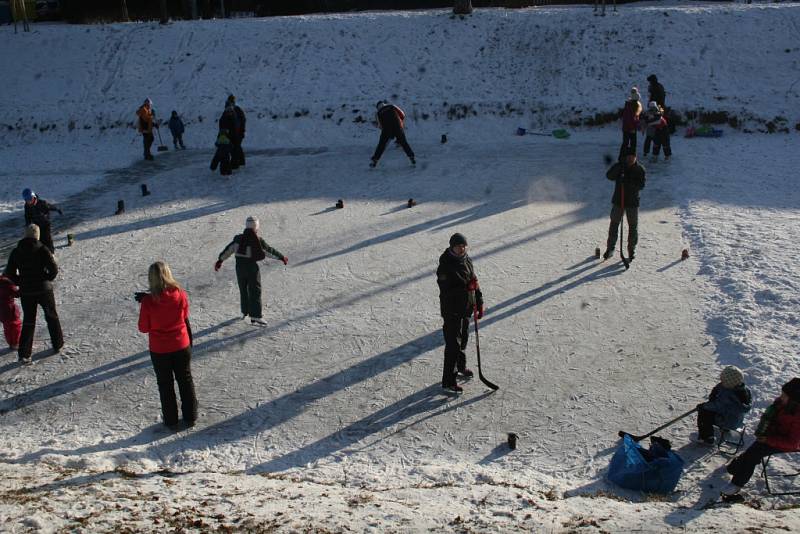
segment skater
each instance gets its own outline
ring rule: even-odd
[[[181,400],[181,410],[184,422],[189,427],[194,426],[198,413],[198,407],[191,370],[191,349],[193,344],[191,327],[189,321],[189,307],[187,295],[174,278],[168,265],[160,260],[150,265],[148,272],[149,293],[138,293],[135,298],[140,302],[138,326],[140,332],[148,334],[150,355],[157,381],[162,410],[163,423],[172,430],[178,430],[178,409],[173,382],[177,382]]]
[[[445,343],[442,388],[452,392],[460,392],[464,390],[456,381],[458,375],[470,379],[474,373],[466,367],[466,356],[464,352],[467,346],[469,334],[469,320],[474,310],[478,319],[482,319],[484,312],[483,298],[471,260],[467,253],[467,240],[461,233],[451,235],[448,247],[440,257],[437,272],[437,283],[439,287],[440,310],[443,320],[443,332]]]
[[[381,132],[379,142],[371,159],[370,167],[375,167],[385,149],[386,145],[390,139],[394,138],[397,142],[404,150],[412,165],[415,165],[415,156],[411,148],[406,139],[404,131],[404,121],[405,115],[403,111],[398,107],[385,101],[379,101],[376,106],[377,110],[377,119]]]
[[[182,137],[185,129],[183,122],[179,116],[177,111],[173,110],[168,124],[171,133],[173,137],[173,143],[176,151],[179,147],[186,150]]]
[[[672,153],[670,142],[670,130],[671,128],[663,109],[659,107],[660,120],[654,124],[654,138],[653,155],[651,159],[652,162],[657,162],[660,151],[663,145],[664,153],[664,161],[669,161],[671,157]]]
[[[235,254],[237,280],[240,292],[240,308],[244,320],[249,316],[253,325],[262,326],[267,324],[262,317],[261,282],[260,270],[257,262],[264,259],[267,253],[282,261],[284,265],[288,265],[288,258],[280,252],[270,246],[259,235],[260,222],[256,217],[251,216],[246,219],[246,226],[242,234],[236,235],[230,244],[220,253],[217,261],[214,266],[214,271],[219,271],[225,259]]]
[[[744,383],[743,373],[736,366],[728,366],[720,373],[720,381],[710,392],[708,401],[698,404],[697,420],[698,434],[698,441],[711,445],[715,443],[713,425],[718,426],[722,431],[739,429],[743,422],[745,414],[752,408],[752,395],[749,389]]]
[[[623,109],[622,116],[622,128],[623,138],[619,154],[619,161],[621,161],[627,152],[632,150],[635,154],[637,142],[637,131],[639,124],[639,116],[642,110],[639,92],[637,87],[633,87]]]
[[[665,103],[665,90],[663,85],[659,83],[656,74],[650,74],[647,79],[649,83],[648,88],[648,102],[655,101],[662,110],[666,108]]]
[[[607,248],[603,256],[604,260],[610,258],[614,253],[619,231],[619,225],[623,218],[622,196],[624,192],[624,213],[628,222],[628,239],[627,248],[629,262],[634,259],[636,246],[638,241],[638,212],[640,192],[645,186],[646,174],[644,167],[637,162],[635,151],[627,153],[623,162],[617,162],[609,169],[606,175],[608,179],[615,182],[607,241]]]
[[[138,124],[138,130],[141,134],[143,139],[144,155],[144,160],[154,160],[153,156],[150,151],[152,145],[154,141],[153,128],[158,128],[154,121],[154,112],[152,108],[152,101],[148,98],[146,98],[142,106],[137,110]]]
[[[210,168],[213,172],[219,166],[221,175],[226,176],[232,174],[231,165],[231,140],[230,142],[228,131],[224,129],[221,129],[218,134],[215,144],[217,148],[214,156],[210,165]]]
[[[749,481],[756,467],[764,457],[775,453],[800,451],[800,378],[794,378],[782,386],[782,394],[765,411],[755,432],[756,441],[743,453],[731,461],[726,468],[728,473],[732,475],[732,480],[721,492],[724,497],[738,494],[743,486]]]
[[[33,363],[31,358],[38,306],[42,307],[48,328],[54,355],[62,350],[64,343],[63,334],[56,308],[52,282],[58,274],[58,267],[52,254],[39,240],[39,226],[30,223],[25,229],[24,237],[11,253],[5,270],[3,274],[19,286],[19,290],[23,315],[23,320],[18,350],[19,360],[22,364],[27,365]]]
[[[232,145],[231,158],[232,168],[235,169],[241,166],[245,166],[245,157],[242,146],[245,135],[246,127],[246,117],[244,111],[236,103],[235,95],[230,94],[226,101],[226,109],[230,106],[233,110],[234,115],[233,120],[227,127],[230,132],[230,137]]]
[[[25,225],[36,224],[39,228],[40,237],[39,239],[48,249],[52,253],[54,253],[54,246],[52,238],[52,234],[50,218],[50,212],[54,211],[63,216],[63,211],[55,205],[39,198],[30,188],[25,188],[22,193],[23,200],[25,201]]]
[[[19,344],[22,324],[20,318],[20,311],[14,300],[19,297],[19,289],[15,283],[8,277],[4,275],[0,275],[0,321],[3,325],[4,335],[10,350],[15,351],[19,350]]]

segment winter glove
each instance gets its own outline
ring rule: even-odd
[[[136,301],[136,302],[141,303],[144,297],[150,293],[146,292],[135,292],[134,297]]]
[[[288,265],[288,258],[285,256],[284,255],[281,259],[284,265]]]
[[[471,292],[475,292],[479,287],[478,281],[476,277],[473,276],[470,280],[467,285],[467,291]]]
[[[483,304],[479,305],[476,305],[475,311],[475,315],[478,320],[482,319],[484,315],[485,309]]]
[[[218,261],[214,264],[214,268],[215,272],[218,272],[220,269],[222,265],[222,260],[216,260]]]

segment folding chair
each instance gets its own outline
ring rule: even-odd
[[[767,491],[769,495],[777,496],[788,495],[800,495],[800,489],[792,491],[773,491],[770,485],[768,471],[768,466],[773,455],[769,455],[762,459],[762,475],[764,479]],[[776,477],[791,478],[800,476],[800,470],[794,473],[782,474],[773,472],[771,476],[774,478]],[[792,452],[787,453],[774,453],[777,454],[792,454]],[[800,452],[800,451],[792,451],[795,452]]]
[[[745,424],[735,429],[730,429],[724,428],[714,425],[715,439],[718,450],[721,454],[728,456],[735,456],[743,445],[746,428]]]

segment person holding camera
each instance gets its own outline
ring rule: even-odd
[[[150,266],[148,271],[149,293],[135,293],[135,299],[141,304],[138,325],[139,331],[149,335],[149,348],[159,390],[164,424],[172,430],[178,430],[178,409],[173,382],[177,382],[181,400],[181,410],[185,424],[189,427],[194,426],[197,416],[198,405],[191,370],[191,349],[193,342],[191,327],[189,321],[189,307],[187,294],[174,278],[169,267],[165,262],[157,261]]]

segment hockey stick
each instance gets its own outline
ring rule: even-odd
[[[690,410],[662,425],[650,432],[644,435],[639,436],[628,433],[620,430],[618,433],[618,437],[630,436],[636,443],[662,430],[697,411],[699,407],[695,407]]]
[[[480,354],[479,335],[477,311],[477,304],[474,307],[474,315],[473,315],[475,330],[476,342],[477,362],[479,379],[489,388],[496,391],[499,387],[485,378],[482,372]]]
[[[630,263],[625,257],[623,253],[624,239],[624,220],[622,219],[627,219],[625,210],[624,197],[624,183],[620,183],[621,210],[620,229],[620,256],[626,270],[628,270]]]

